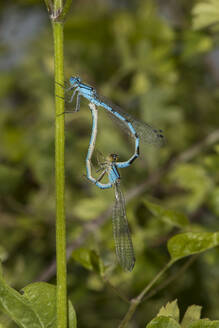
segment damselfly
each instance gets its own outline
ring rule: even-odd
[[[98,112],[94,104],[90,102],[89,106],[92,112],[93,124],[90,142],[87,156],[86,160],[87,178],[93,183],[101,189],[108,189],[113,187],[115,192],[115,202],[113,208],[113,213],[112,220],[113,230],[116,252],[117,257],[120,264],[124,270],[128,271],[132,271],[135,261],[134,251],[133,247],[127,219],[126,214],[124,197],[122,192],[120,188],[120,175],[118,169],[119,168],[125,167],[123,162],[118,162],[118,154],[110,154],[104,162],[100,163],[100,167],[98,171],[103,171],[97,179],[92,176],[91,169],[91,158],[94,150],[96,139],[97,132]],[[102,183],[100,182],[106,174],[108,177],[108,183]]]
[[[124,162],[124,165],[132,163],[139,155],[139,139],[145,143],[152,144],[158,146],[162,146],[164,142],[164,137],[162,131],[155,129],[147,123],[136,120],[131,115],[127,113],[117,106],[111,104],[105,99],[99,96],[94,88],[86,84],[82,83],[79,77],[71,77],[69,81],[70,86],[65,90],[68,92],[74,90],[70,98],[69,102],[72,103],[75,96],[76,96],[76,104],[75,111],[79,111],[80,107],[80,97],[82,96],[87,99],[92,103],[99,107],[106,109],[112,116],[114,118],[120,121],[122,125],[126,127],[125,131],[132,135],[135,141],[135,151],[131,158],[126,162]]]

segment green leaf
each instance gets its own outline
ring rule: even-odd
[[[166,222],[178,227],[183,227],[189,224],[188,218],[182,213],[179,212],[174,210],[165,209],[159,205],[148,201],[144,201],[144,202],[147,207],[151,212],[154,216],[158,217]]]
[[[94,271],[100,274],[102,274],[104,271],[104,265],[96,251],[84,248],[79,248],[75,250],[74,251],[72,254],[73,259],[79,263],[87,269],[90,270]]]
[[[160,316],[171,317],[178,322],[179,322],[179,310],[177,302],[177,300],[173,300],[175,301],[169,302],[164,306],[161,308],[157,316]]]
[[[203,319],[199,320],[193,323],[188,327],[190,328],[219,328],[219,320],[213,321],[211,321],[207,319]]]
[[[194,17],[193,20],[193,25],[194,29],[198,29],[206,27],[215,24],[219,23],[219,1],[217,0],[204,0],[206,1],[202,1],[195,5],[192,12]]]
[[[77,328],[77,319],[75,310],[70,300],[68,302],[68,327],[71,328]]]
[[[0,306],[3,312],[9,316],[19,327],[26,328],[56,328],[56,287],[50,284],[42,282],[37,282],[29,285],[23,288],[22,291],[24,294],[22,295],[8,285],[5,281],[2,275],[2,270],[0,266]],[[77,325],[76,320],[76,315],[74,309],[72,305],[69,300],[69,328],[76,328]]]
[[[48,283],[42,282],[36,282],[25,287],[21,290],[24,292],[24,297],[29,300],[33,308],[38,314],[43,325],[42,327],[56,328],[56,286]],[[77,328],[76,314],[72,304],[69,299],[68,306],[69,328]]]
[[[215,247],[219,245],[219,232],[212,233],[208,232],[189,232],[187,233],[177,234],[168,241],[168,245],[167,246],[172,260],[175,261],[186,256],[188,256],[194,254],[200,253],[209,249]]]
[[[201,315],[201,311],[202,307],[197,305],[192,305],[188,307],[184,315],[183,319],[181,323],[182,328],[189,328],[191,324],[192,323],[200,319]]]
[[[24,292],[23,297],[27,299],[36,313],[39,317],[42,324],[42,327],[55,327],[56,319],[56,302],[55,304],[56,296],[56,286],[43,282],[36,282],[25,287],[21,290]]]
[[[31,328],[29,327],[38,328],[43,328],[45,327],[38,316],[37,312],[32,307],[30,303],[27,299],[5,283],[2,276],[0,276],[0,305],[2,309],[19,327],[26,328]]]
[[[148,328],[180,328],[180,326],[173,318],[162,316],[160,316],[155,318],[145,327]]]

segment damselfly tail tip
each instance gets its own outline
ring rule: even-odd
[[[135,263],[136,259],[134,258],[133,258],[129,261],[125,261],[124,263],[120,263],[120,264],[124,270],[124,271],[129,272],[131,272],[133,270]]]
[[[160,130],[154,129],[153,130],[153,131],[156,135],[157,140],[159,140],[159,146],[163,146],[165,143],[165,138],[163,132],[163,130],[159,129]]]

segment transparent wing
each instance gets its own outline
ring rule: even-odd
[[[129,121],[131,122],[141,141],[145,143],[154,145],[159,147],[163,145],[165,143],[165,139],[163,133],[163,131],[158,129],[153,128],[152,126],[144,122],[137,120],[131,115],[116,105],[111,103],[109,100],[97,94],[96,93],[96,97],[101,101],[108,105],[112,108],[119,113]],[[65,89],[65,95],[66,103],[68,108],[72,108],[72,102],[69,103],[70,100],[72,100],[72,90],[69,90],[69,82],[66,82],[64,87]],[[122,129],[128,134],[131,135],[130,131],[126,124],[124,123],[112,114],[108,112],[110,116],[117,124]],[[77,108],[80,104],[76,104]],[[77,98],[76,96],[76,100],[80,100]]]
[[[129,121],[131,122],[141,141],[147,144],[149,144],[160,147],[165,144],[165,139],[163,133],[163,131],[158,129],[153,128],[152,126],[144,122],[135,119],[133,116],[126,112],[118,106],[114,104],[113,104],[108,100],[103,97],[98,95],[97,97],[102,101],[113,108],[113,109],[119,113]],[[110,117],[116,122],[118,126],[122,128],[127,134],[131,135],[129,128],[120,120],[112,114],[109,112]]]
[[[98,165],[98,166],[102,163],[106,162],[106,157],[99,149],[95,149],[94,152],[94,157]]]
[[[126,214],[124,197],[121,191],[119,182],[115,184],[115,202],[113,210],[113,219],[112,217],[113,231],[115,244],[116,252],[117,257],[120,264],[125,271],[132,271],[135,263],[135,256],[130,233],[127,219]]]
[[[95,149],[93,153],[93,158],[91,163],[92,167],[94,167],[96,172],[99,172],[105,169],[106,167],[106,157],[102,152],[97,149]]]

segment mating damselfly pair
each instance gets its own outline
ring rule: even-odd
[[[89,105],[92,115],[92,131],[86,159],[86,166],[87,178],[98,187],[101,189],[108,189],[113,187],[115,192],[115,201],[113,209],[113,218],[112,216],[113,231],[117,257],[120,264],[125,271],[132,271],[135,263],[135,257],[126,214],[124,197],[120,187],[120,175],[118,169],[130,166],[139,156],[139,141],[157,146],[162,146],[164,142],[164,137],[161,130],[154,129],[153,127],[146,123],[137,120],[117,106],[113,105],[98,95],[94,88],[86,84],[82,83],[79,77],[71,77],[66,92],[72,92],[69,102],[72,103],[75,96],[76,96],[76,106],[74,110],[76,113],[80,108],[80,100],[81,96],[85,98],[89,101]],[[97,133],[98,113],[96,107],[100,107],[103,108],[109,112],[113,119],[117,120],[127,133],[133,137],[135,141],[135,150],[133,155],[126,161],[122,162],[118,162],[118,154],[110,154],[101,165],[100,169],[102,172],[97,180],[92,176],[91,169],[91,160],[95,146]],[[106,175],[108,176],[108,183],[101,183],[102,178]]]

